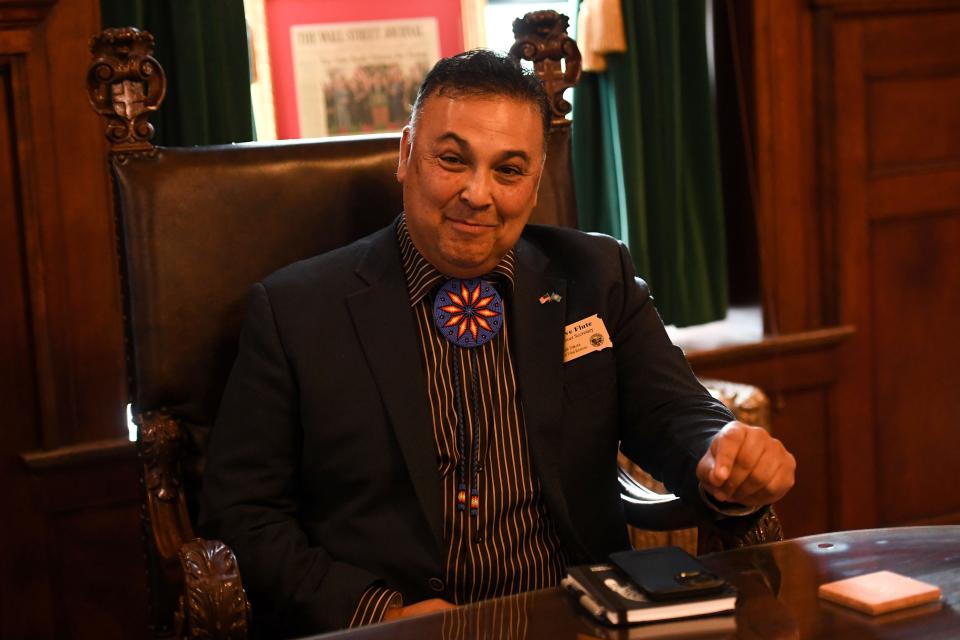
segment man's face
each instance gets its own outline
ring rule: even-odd
[[[407,225],[413,242],[424,257],[445,275],[462,278],[473,278],[489,272],[516,243],[535,205],[544,160],[543,127],[540,113],[529,103],[503,97],[448,97],[432,95],[423,104],[413,137],[409,127],[403,130],[397,179],[402,183]]]

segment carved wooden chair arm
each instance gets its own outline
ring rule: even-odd
[[[763,516],[747,529],[731,529],[724,526],[723,520],[701,526],[698,533],[698,542],[697,549],[698,555],[783,540],[784,536],[781,521],[771,506]]]
[[[755,426],[759,426],[769,431],[771,427],[770,404],[768,397],[761,389],[753,385],[705,378],[699,381],[713,397],[721,401],[734,415],[737,420]]]
[[[184,639],[225,640],[247,640],[250,615],[250,606],[243,589],[236,559],[230,548],[220,541],[197,538],[181,546],[178,556],[183,578],[183,586],[175,616],[176,637]]]
[[[148,556],[155,565],[155,573],[163,579],[151,581],[152,600],[156,609],[152,616],[155,635],[167,637],[172,632],[177,639],[197,638],[238,640],[246,638],[250,607],[243,589],[235,556],[228,546],[217,540],[195,538],[182,487],[185,434],[178,421],[165,411],[148,412],[135,416],[139,427],[139,444],[146,498],[144,517],[145,542]]]

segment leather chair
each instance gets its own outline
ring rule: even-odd
[[[250,285],[283,265],[341,246],[389,223],[401,209],[401,190],[395,179],[399,139],[397,135],[188,148],[164,148],[151,145],[152,128],[146,118],[161,104],[166,86],[164,71],[152,56],[153,36],[133,29],[108,29],[92,40],[88,92],[93,107],[105,118],[115,195],[124,293],[132,413],[138,426],[145,495],[143,520],[151,597],[151,626],[157,637],[246,638],[250,612],[232,551],[221,542],[195,538],[193,524],[205,445],[235,353],[244,300]],[[579,76],[579,52],[566,34],[566,18],[551,12],[537,12],[515,22],[515,55],[533,60],[551,95],[556,119],[535,222],[575,225],[576,218],[569,158],[569,129],[563,117],[569,110],[560,93]],[[676,498],[642,491],[635,489],[626,509],[634,525],[692,525],[693,515]],[[776,522],[764,522],[761,533],[722,541],[725,546],[780,536]]]

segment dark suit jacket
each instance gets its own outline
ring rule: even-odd
[[[252,288],[236,361],[210,442],[200,524],[207,535],[221,539],[234,549],[257,619],[275,631],[307,633],[345,625],[363,591],[377,580],[401,591],[407,603],[438,596],[429,579],[442,577],[441,486],[415,329],[393,225],[349,246],[284,268]],[[507,315],[529,443],[546,502],[571,563],[598,561],[612,551],[629,547],[615,470],[618,447],[688,501],[699,505],[694,469],[711,436],[733,417],[701,388],[679,350],[670,343],[644,283],[636,278],[626,248],[611,238],[565,229],[530,225],[516,247],[516,285]],[[562,363],[564,326],[597,313],[609,331],[614,347]],[[540,304],[540,295],[557,292],[561,301]]]

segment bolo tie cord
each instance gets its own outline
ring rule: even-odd
[[[466,446],[466,430],[467,420],[463,404],[461,369],[461,347],[453,344],[453,370],[454,396],[457,421],[457,445],[458,451],[457,474],[458,478],[457,507],[458,511],[465,511],[467,502],[466,470],[465,460],[469,452]],[[481,464],[480,438],[479,385],[478,375],[479,361],[475,350],[471,349],[470,364],[470,397],[474,419],[473,426],[472,450],[470,457],[470,516],[477,516],[479,511],[479,475]]]

